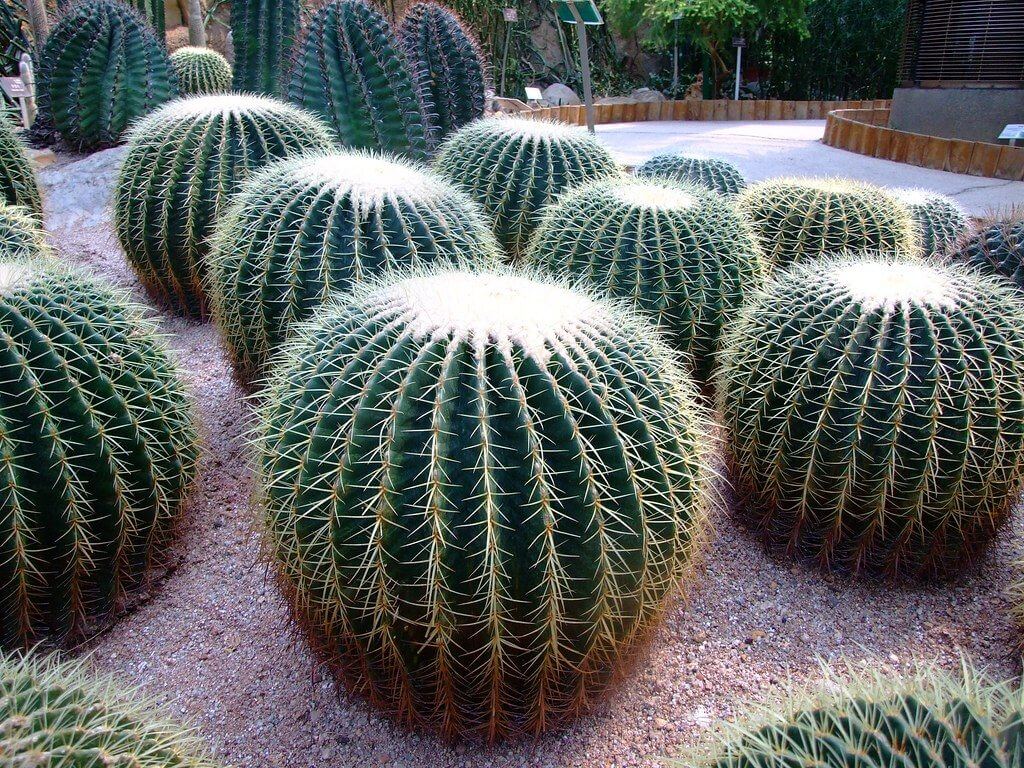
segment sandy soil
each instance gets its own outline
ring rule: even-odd
[[[655,766],[660,755],[680,754],[717,722],[742,710],[746,701],[764,695],[787,679],[814,680],[819,660],[875,658],[882,666],[907,667],[914,658],[933,659],[954,668],[962,652],[1001,676],[1020,673],[1016,634],[1008,618],[1008,603],[1002,592],[1020,555],[1020,513],[984,562],[954,586],[903,589],[831,579],[805,567],[771,561],[747,533],[723,516],[688,604],[673,607],[632,677],[611,694],[599,709],[567,730],[537,740],[496,746],[444,745],[431,736],[408,732],[376,716],[363,702],[340,693],[289,629],[286,606],[259,560],[245,438],[252,421],[250,407],[233,381],[213,326],[159,316],[195,394],[207,441],[201,479],[188,507],[174,567],[135,610],[83,645],[99,668],[138,684],[200,730],[222,762],[236,766],[441,768],[489,766]],[[65,258],[142,295],[109,228],[109,190],[122,150],[113,150],[43,171],[52,238]]]

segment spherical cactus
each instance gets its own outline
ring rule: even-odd
[[[177,78],[179,90],[183,95],[199,95],[219,93],[230,90],[232,83],[232,70],[226,59],[220,53],[208,48],[186,46],[177,50],[169,57]]]
[[[50,247],[47,243],[42,225],[36,216],[23,207],[7,205],[0,201],[0,261],[29,259],[51,255]]]
[[[33,213],[41,216],[43,212],[42,199],[33,164],[26,147],[15,132],[14,125],[0,120],[0,202],[27,208]]]
[[[335,129],[342,144],[349,147],[382,150],[424,160],[431,149],[430,128],[416,84],[393,31],[383,14],[363,0],[332,0],[313,16],[299,49],[288,93],[290,100],[322,116]]]
[[[49,632],[59,636],[82,628],[84,620],[102,616],[118,604],[128,589],[138,584],[166,544],[197,463],[197,437],[190,407],[176,368],[159,341],[154,327],[124,297],[86,278],[43,263],[8,262],[0,266],[0,353],[5,374],[0,385],[0,645],[26,644]]]
[[[666,181],[621,179],[599,182],[569,191],[547,210],[527,252],[527,259],[553,271],[584,280],[610,294],[627,299],[652,316],[667,331],[669,340],[691,358],[698,379],[706,383],[711,373],[724,326],[734,320],[744,297],[760,282],[765,268],[752,231],[730,202],[720,195]]]
[[[983,223],[975,234],[965,240],[957,247],[952,250],[952,255],[955,260],[965,263],[986,273],[1005,277],[1014,283],[1018,289],[1024,290],[1024,215],[1014,212],[1006,216],[997,217]]]
[[[868,184],[842,179],[776,179],[752,185],[739,196],[741,209],[753,224],[770,260],[779,265],[832,253],[874,251],[912,255],[919,249],[915,225],[908,209],[888,192]]]
[[[970,229],[970,225],[967,215],[957,202],[947,196],[924,189],[909,188],[893,190],[893,195],[909,209],[917,231],[921,252],[927,256],[946,253],[967,235]]]
[[[1007,284],[958,267],[922,264],[877,256],[814,259],[781,272],[749,300],[727,341],[720,387],[735,484],[745,499],[739,514],[761,533],[773,549],[814,559],[824,567],[889,575],[947,575],[986,545],[1017,499],[1024,459],[1024,303]]]
[[[662,178],[691,183],[725,195],[736,195],[746,188],[746,182],[742,174],[736,166],[722,159],[689,156],[680,154],[661,154],[653,157],[635,168],[636,175],[643,178]]]
[[[120,242],[143,283],[162,301],[189,314],[205,316],[207,308],[205,289],[205,262],[214,225],[229,199],[249,174],[274,160],[330,146],[329,130],[311,115],[270,98],[229,94],[193,97],[174,102],[137,123],[129,137],[129,149],[121,169],[114,195],[114,222]]]
[[[210,269],[213,310],[241,378],[249,382],[262,376],[268,359],[297,321],[308,318],[329,292],[346,291],[355,283],[405,265],[419,265],[442,261],[499,263],[499,249],[482,215],[470,200],[446,182],[403,161],[357,152],[332,154],[314,154],[274,164],[245,183],[215,233]]]
[[[541,210],[569,188],[587,182],[618,174],[616,163],[607,149],[582,129],[559,123],[520,119],[490,119],[477,121],[456,132],[443,145],[435,161],[436,169],[461,187],[483,207],[501,244],[514,259],[523,251],[539,222]]]
[[[67,143],[78,149],[93,149],[118,143],[129,126],[142,116],[174,97],[177,93],[176,82],[167,51],[146,22],[135,10],[118,0],[82,0],[67,8],[47,39],[41,55],[38,79],[43,108],[57,131]]]
[[[46,656],[34,652],[27,655],[0,655],[0,743],[5,765],[14,768],[77,766],[93,768],[122,766],[136,768],[213,768],[214,764],[206,755],[206,750],[189,731],[164,719],[161,711],[134,689],[122,687],[113,680],[95,675],[83,663],[66,661],[55,655]]]
[[[601,689],[687,572],[706,517],[705,426],[687,379],[645,326],[615,306],[518,272],[433,269],[395,281],[357,288],[296,334],[275,372],[261,417],[258,446],[269,546],[299,622],[350,684],[395,716],[453,735],[497,736],[546,730],[571,717]]]
[[[301,7],[299,0],[232,0],[230,16],[234,57],[233,90],[279,97],[284,96],[285,86],[283,74],[293,55],[300,25]]]

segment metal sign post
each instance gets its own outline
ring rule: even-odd
[[[734,100],[739,100],[740,96],[740,90],[742,66],[742,52],[747,43],[744,37],[734,37],[732,42],[736,49],[737,56],[736,63],[736,75],[734,95]]]
[[[504,45],[503,49],[500,90],[499,95],[504,97],[506,94],[506,76],[509,45],[512,32],[511,25],[518,21],[518,14],[516,8],[507,7],[503,9],[503,17],[506,24]]]
[[[1019,140],[1024,140],[1024,124],[1007,124],[998,137],[1001,140],[1008,140],[1010,146],[1016,146],[1016,142]]]
[[[672,88],[672,98],[678,98],[679,50],[679,24],[683,17],[680,13],[673,17],[674,32],[673,37],[673,72],[671,90]]]
[[[577,32],[579,45],[587,127],[591,133],[595,133],[594,109],[591,82],[588,42],[586,27],[590,25],[603,25],[603,20],[594,0],[554,0],[555,9],[558,17],[562,22],[574,24]]]

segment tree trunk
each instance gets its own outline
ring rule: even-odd
[[[189,45],[199,47],[206,47],[207,41],[205,30],[201,0],[188,0],[189,18]]]
[[[49,28],[45,4],[45,0],[27,0],[27,8],[29,15],[29,22],[32,29],[34,43],[38,51],[41,49],[49,33]]]

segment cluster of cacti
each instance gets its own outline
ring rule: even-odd
[[[0,393],[0,645],[26,643],[46,633],[61,635],[81,628],[84,620],[109,612],[142,579],[172,531],[181,502],[193,476],[197,459],[197,438],[191,408],[173,363],[160,343],[154,326],[125,298],[91,280],[43,262],[6,262],[0,266],[0,301],[4,376]]]
[[[233,90],[279,97],[285,94],[284,73],[292,57],[300,26],[301,7],[299,0],[232,0],[230,16],[234,54]]]
[[[739,197],[741,209],[753,224],[768,257],[774,264],[786,264],[827,254],[870,251],[913,255],[919,248],[916,229],[908,209],[886,190],[865,183],[842,179],[784,179],[761,182],[746,189]]]
[[[736,195],[746,188],[746,182],[742,174],[736,166],[722,159],[690,156],[681,154],[661,154],[650,158],[635,168],[635,175],[644,178],[661,178],[690,183],[726,195]]]
[[[500,259],[497,243],[474,203],[444,181],[405,162],[358,152],[334,154],[316,153],[273,165],[244,184],[216,231],[210,259],[210,281],[214,313],[241,378],[251,381],[261,376],[269,358],[296,322],[309,317],[328,293],[348,290],[354,284],[403,266],[423,265],[439,261],[497,263]]]
[[[35,214],[41,216],[43,211],[41,194],[36,177],[33,163],[28,154],[27,148],[16,133],[13,124],[0,120],[0,202],[25,207]]]
[[[917,229],[920,251],[925,256],[944,255],[970,232],[970,223],[966,214],[957,202],[947,196],[924,189],[906,188],[893,190],[893,195],[908,208]]]
[[[545,214],[527,252],[527,260],[578,279],[631,302],[645,312],[667,331],[669,340],[690,359],[698,379],[706,383],[713,368],[724,327],[733,321],[745,296],[759,283],[765,269],[759,248],[748,225],[730,202],[718,194],[668,181],[641,181],[625,178],[584,185],[563,195]]]
[[[41,55],[37,81],[45,117],[67,143],[78,149],[92,149],[118,143],[129,126],[139,118],[177,95],[176,81],[166,48],[136,11],[119,0],[82,0],[67,8],[47,39]]]
[[[313,16],[298,51],[288,92],[290,100],[324,117],[335,130],[342,144],[349,147],[381,150],[425,160],[431,148],[430,126],[414,78],[391,26],[383,14],[363,0],[332,0]]]
[[[438,4],[429,1],[417,3],[409,8],[402,20],[399,31],[401,42],[418,84],[424,107],[438,139],[447,136],[468,123],[483,116],[485,107],[485,81],[484,66],[478,45],[454,13]]]
[[[38,218],[29,210],[20,206],[13,206],[0,202],[0,261],[21,260],[50,255],[51,251],[46,241],[44,230]]]
[[[502,246],[515,258],[525,249],[539,222],[540,211],[570,187],[618,174],[617,165],[608,150],[582,129],[555,122],[520,119],[487,119],[475,122],[459,130],[444,143],[435,161],[436,169],[462,188],[483,207]]]
[[[214,766],[200,742],[187,730],[164,719],[162,713],[137,690],[120,686],[115,680],[95,675],[84,664],[34,652],[23,656],[14,654],[0,655],[0,756],[4,765],[10,768],[61,768],[75,766],[85,768],[210,768]]]
[[[177,50],[169,57],[176,76],[179,90],[182,95],[204,95],[229,91],[232,84],[232,70],[226,59],[220,53],[208,48],[187,46]]]
[[[649,328],[615,306],[523,272],[435,268],[375,286],[364,284],[323,312],[295,336],[273,377],[261,416],[258,446],[269,546],[300,622],[350,685],[395,715],[452,734],[500,735],[543,731],[571,717],[598,692],[687,572],[706,518],[705,426],[687,379]]]
[[[826,567],[874,573],[924,575],[947,574],[985,546],[1017,500],[1024,457],[1024,303],[1007,283],[955,266],[929,265],[878,256],[825,258],[800,264],[775,276],[748,301],[728,338],[720,384],[721,406],[730,435],[730,463],[742,500],[738,511],[775,549],[813,559]]]
[[[130,134],[128,150],[115,188],[114,221],[118,237],[131,263],[144,284],[165,303],[188,314],[206,315],[205,264],[211,234],[231,195],[251,173],[274,160],[330,147],[329,131],[314,116],[270,98],[231,94],[192,97],[171,103],[137,123]]]
[[[999,216],[982,223],[977,232],[951,251],[954,259],[989,274],[999,275],[1010,280],[1020,289],[1024,290],[1024,213],[1012,212],[1004,216]]]

